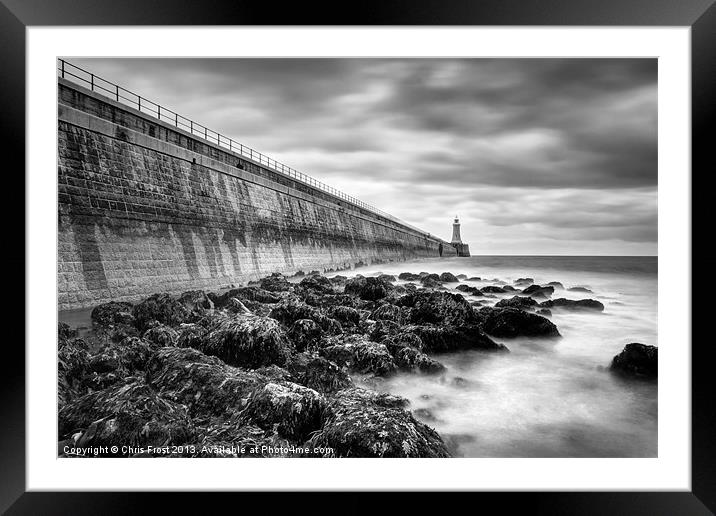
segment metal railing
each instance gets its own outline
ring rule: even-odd
[[[63,59],[58,59],[58,76],[76,83],[109,98],[176,127],[240,156],[247,158],[269,169],[327,193],[418,232],[427,237],[431,235],[367,203],[349,195],[271,158],[253,149],[181,115],[176,112],[71,63]]]

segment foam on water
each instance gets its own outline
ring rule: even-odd
[[[483,281],[462,281],[479,287],[491,284],[494,278],[510,283],[521,277],[532,277],[538,285],[559,280],[565,287],[582,286],[592,289],[593,294],[556,289],[553,296],[572,299],[593,298],[605,304],[604,313],[554,311],[552,319],[564,336],[560,339],[494,339],[510,347],[510,354],[492,354],[473,351],[445,354],[435,357],[449,368],[444,376],[437,377],[409,374],[400,374],[384,382],[380,388],[409,399],[417,416],[440,432],[456,456],[472,457],[657,457],[657,388],[655,383],[623,381],[605,370],[612,358],[629,342],[657,345],[657,262],[655,257],[477,257],[384,264],[358,269],[350,272],[370,275],[380,272],[396,275],[401,272],[448,272],[482,277]],[[468,300],[485,300],[467,295]]]

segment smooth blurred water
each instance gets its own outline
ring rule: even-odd
[[[606,306],[604,312],[569,312],[554,310],[552,320],[564,337],[560,339],[494,339],[510,348],[510,354],[463,352],[435,356],[449,369],[445,375],[437,377],[403,373],[384,382],[380,388],[409,399],[415,414],[441,434],[455,456],[476,457],[657,457],[657,387],[655,382],[623,381],[605,371],[614,356],[629,342],[657,345],[657,257],[581,257],[477,256],[469,258],[451,258],[384,264],[356,269],[350,274],[445,272],[481,277],[483,281],[462,281],[479,287],[498,283],[483,280],[501,280],[510,284],[519,277],[532,277],[539,285],[558,280],[566,287],[585,286],[595,293],[589,294],[556,289],[553,298],[596,298]],[[467,300],[485,300],[466,295]],[[488,301],[493,303],[510,293]]]

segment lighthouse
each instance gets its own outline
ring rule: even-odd
[[[457,214],[454,219],[453,226],[453,230],[452,234],[451,245],[455,248],[457,252],[457,256],[462,257],[470,257],[469,245],[462,242],[461,238],[460,229],[460,223]]]

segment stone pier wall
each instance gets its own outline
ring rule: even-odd
[[[453,247],[443,241],[279,173],[163,122],[64,80],[58,78],[58,301],[60,310],[86,307],[110,300],[137,300],[156,292],[181,292],[192,289],[217,289],[259,278],[272,272],[327,271],[351,268],[357,265],[438,256],[438,246],[442,241],[444,257],[456,253]]]

